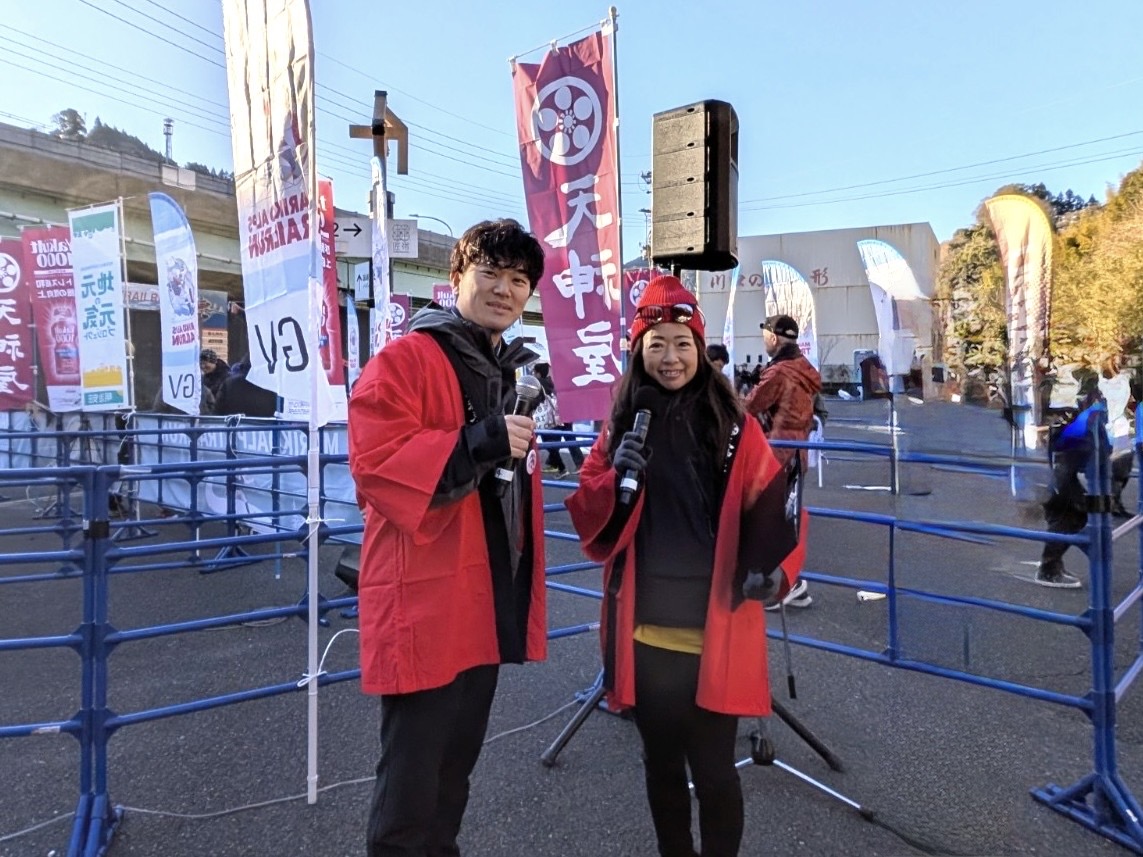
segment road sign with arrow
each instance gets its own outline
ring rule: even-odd
[[[371,229],[369,217],[363,214],[340,214],[335,219],[334,231],[335,247],[335,256],[343,258],[369,259],[371,255]]]

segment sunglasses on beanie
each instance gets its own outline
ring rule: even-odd
[[[650,327],[659,323],[668,322],[686,324],[690,322],[696,315],[705,322],[705,318],[700,308],[692,304],[680,303],[669,306],[651,305],[640,307],[637,311],[637,317]]]

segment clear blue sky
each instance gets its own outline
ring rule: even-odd
[[[1143,159],[1143,64],[1139,63],[1143,5],[1139,0],[962,0],[957,4],[930,0],[631,0],[617,5],[625,257],[636,256],[646,230],[641,208],[650,207],[638,176],[651,168],[651,114],[710,97],[730,101],[740,117],[740,235],[920,221],[930,221],[940,241],[971,221],[979,202],[1004,182],[1038,182],[1098,198]],[[415,212],[445,219],[457,233],[484,217],[506,215],[526,220],[519,173],[508,59],[605,18],[605,3],[551,2],[311,0],[317,56],[319,171],[333,177],[338,207],[366,209],[369,143],[348,140],[347,126],[371,116],[373,89],[388,89],[391,108],[413,127],[410,176],[393,178],[398,217]],[[46,124],[56,110],[71,106],[163,149],[162,118],[175,118],[174,157],[229,169],[230,151],[220,3],[213,0],[5,0],[0,35],[0,122]]]

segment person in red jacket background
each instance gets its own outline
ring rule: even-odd
[[[764,332],[765,348],[770,360],[760,376],[758,383],[746,398],[745,409],[760,420],[768,439],[807,441],[815,413],[815,402],[821,391],[821,375],[802,353],[797,342],[800,327],[790,315],[775,315],[766,319],[760,326]],[[804,608],[813,603],[805,580],[798,579],[782,603],[786,606]],[[791,448],[775,448],[774,453],[784,466],[798,451],[803,474],[808,464],[808,450],[797,451]],[[779,609],[776,603],[767,609]]]
[[[759,600],[744,600],[738,560],[741,519],[781,470],[756,420],[746,418],[735,392],[706,358],[704,320],[694,298],[674,276],[658,276],[642,292],[630,334],[631,358],[616,393],[610,418],[581,470],[580,488],[565,501],[587,557],[605,563],[602,636],[605,686],[612,708],[632,707],[644,747],[646,790],[661,856],[698,857],[692,839],[687,767],[696,786],[703,857],[729,857],[738,853],[744,822],[743,799],[734,757],[739,717],[770,714],[764,609]],[[791,583],[779,569],[772,569],[750,598],[777,600]],[[639,486],[625,505],[621,481],[626,474],[639,475]],[[638,409],[652,412],[645,440],[633,428]]]
[[[544,269],[543,251],[537,240],[514,220],[483,221],[465,232],[453,249],[449,268],[457,305],[449,311],[431,304],[413,316],[407,334],[389,344],[368,362],[349,400],[349,461],[365,523],[359,578],[360,648],[363,691],[381,695],[381,750],[367,834],[369,857],[442,857],[460,854],[456,842],[468,798],[469,780],[485,736],[500,665],[546,657],[545,575],[542,494],[532,418],[513,414],[516,370],[538,358],[520,340],[505,344],[501,334],[519,318]],[[497,478],[500,468],[515,474],[509,484]]]

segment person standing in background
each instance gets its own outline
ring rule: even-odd
[[[807,440],[813,425],[815,398],[821,389],[821,378],[819,373],[802,353],[797,342],[799,331],[798,323],[790,315],[777,315],[767,318],[760,326],[764,332],[765,348],[770,361],[760,375],[758,383],[745,399],[745,410],[757,417],[770,440]],[[782,603],[791,607],[808,607],[813,603],[806,581],[798,579]],[[808,466],[808,451],[788,448],[774,448],[774,454],[784,466],[798,452],[803,474]],[[766,609],[777,609],[777,604]]]

